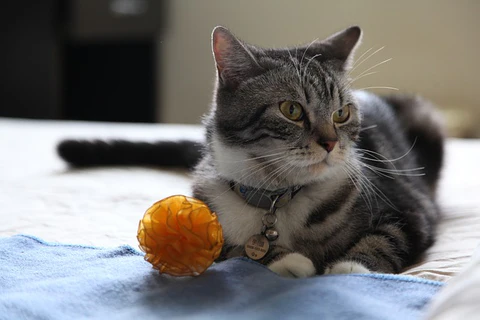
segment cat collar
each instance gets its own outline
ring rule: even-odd
[[[260,189],[243,185],[230,181],[230,188],[242,198],[250,205],[260,208],[265,209],[269,209],[276,198],[275,207],[277,208],[281,207],[287,204],[298,192],[303,187],[299,186],[294,186],[271,191],[272,190]]]

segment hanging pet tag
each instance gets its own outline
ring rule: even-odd
[[[263,258],[267,253],[269,249],[269,242],[267,238],[263,235],[261,234],[257,234],[249,238],[245,245],[245,251],[248,257],[254,260],[258,260]]]

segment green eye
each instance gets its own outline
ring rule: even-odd
[[[302,106],[299,103],[291,101],[285,101],[280,104],[280,110],[285,117],[289,119],[294,121],[298,121],[302,120],[304,114]]]
[[[350,109],[351,105],[349,104],[346,105],[339,109],[334,112],[332,118],[335,123],[345,123],[350,117]]]

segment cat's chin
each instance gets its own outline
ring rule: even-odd
[[[337,157],[329,155],[321,160],[312,160],[314,159],[299,161],[297,162],[294,169],[289,171],[289,174],[278,180],[273,189],[289,187],[296,185],[308,185],[313,183],[322,182],[341,177],[343,180],[345,172],[342,167],[343,162]]]
[[[294,185],[308,185],[313,183],[322,182],[329,180],[333,178],[334,179],[341,177],[343,180],[344,172],[340,165],[329,164],[325,161],[317,163],[306,166],[298,167],[297,171],[286,177],[283,181],[285,185],[280,186],[283,187],[288,187]]]
[[[323,158],[319,159],[313,159],[309,161],[303,161],[299,163],[299,166],[310,174],[315,175],[320,175],[324,173],[325,171],[330,169],[336,166],[336,164],[340,161],[338,161],[337,157],[331,156],[332,155],[328,155]]]
[[[332,165],[329,165],[326,161],[322,161],[322,162],[312,164],[306,167],[306,168],[308,171],[310,173],[314,175],[320,175],[326,171],[324,170],[328,170],[328,168]]]

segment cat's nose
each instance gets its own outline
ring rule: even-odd
[[[333,150],[337,142],[332,140],[330,141],[322,141],[318,142],[320,146],[321,146],[329,153]]]

